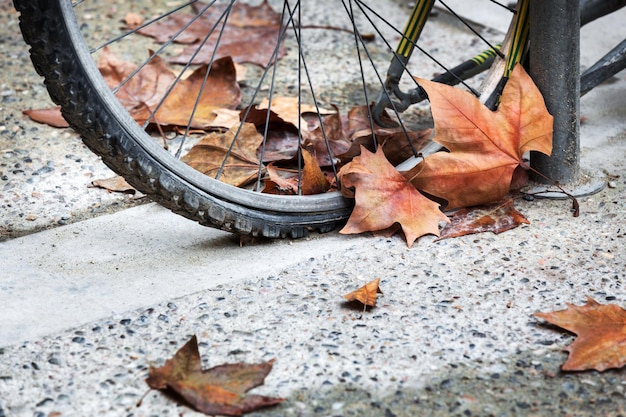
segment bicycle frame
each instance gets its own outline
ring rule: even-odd
[[[455,85],[489,68],[496,63],[497,67],[488,78],[486,82],[496,84],[496,89],[490,89],[496,93],[481,99],[489,108],[496,108],[500,94],[515,64],[522,61],[527,48],[529,31],[528,8],[529,0],[519,0],[515,14],[514,21],[509,30],[502,45],[494,45],[488,49],[472,58],[434,78],[433,81],[439,82],[450,85]],[[375,104],[372,115],[377,122],[382,125],[381,115],[385,108],[392,108],[397,112],[402,112],[410,106],[427,98],[425,92],[419,87],[406,92],[402,91],[399,86],[400,79],[405,71],[409,60],[415,48],[419,48],[417,42],[435,2],[434,0],[418,0],[409,14],[409,18],[389,67],[384,87]]]
[[[515,64],[523,62],[528,48],[529,26],[529,0],[518,0],[516,15],[503,43],[496,45],[455,67],[434,78],[433,81],[449,85],[455,85],[484,71],[496,64],[496,68],[490,73],[485,83],[496,88],[483,88],[484,91],[495,91],[490,97],[479,97],[488,108],[495,109],[499,101],[499,96]],[[400,89],[399,83],[418,41],[428,17],[436,0],[416,0],[407,23],[388,69],[384,87],[374,105],[372,116],[378,124],[384,126],[381,115],[385,108],[392,108],[397,112],[402,112],[410,106],[427,98],[425,92],[419,88],[405,92]],[[581,95],[585,94],[598,84],[626,67],[626,39],[609,52],[581,76]],[[626,6],[626,0],[580,0],[581,17],[580,26]]]

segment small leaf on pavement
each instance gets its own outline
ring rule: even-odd
[[[61,112],[61,108],[59,106],[51,108],[35,109],[23,110],[22,113],[26,115],[31,119],[39,123],[46,124],[53,127],[60,128],[64,128],[69,127],[68,123],[63,117]]]
[[[376,304],[377,294],[382,292],[379,287],[380,279],[379,277],[356,290],[344,295],[344,298],[348,301],[352,301],[356,300],[360,302],[366,306],[373,306]]]

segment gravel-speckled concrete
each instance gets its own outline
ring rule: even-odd
[[[611,186],[595,196],[581,198],[581,217],[571,218],[568,201],[519,201],[518,207],[532,223],[497,236],[486,234],[436,242],[427,236],[408,249],[400,238],[346,237],[332,234],[295,242],[267,242],[239,248],[237,240],[224,233],[209,230],[150,205],[0,242],[0,417],[119,416],[199,416],[157,392],[151,392],[138,409],[135,404],[145,392],[148,365],[161,365],[193,334],[197,334],[206,367],[228,362],[277,359],[272,372],[257,393],[287,398],[282,405],[252,415],[261,416],[626,416],[626,369],[564,374],[558,369],[567,356],[562,350],[574,337],[533,317],[534,312],[565,308],[565,303],[583,304],[587,296],[626,307],[626,162],[626,73],[622,73],[584,98],[581,105],[583,165],[598,167],[609,175]],[[0,177],[1,230],[5,239],[93,215],[95,211],[135,204],[131,198],[85,188],[89,178],[107,173],[69,131],[55,131],[23,120],[21,109],[47,100],[30,67],[17,33],[15,12],[3,1],[1,11],[2,120],[0,124]],[[379,276],[383,293],[376,307],[365,312],[344,303],[341,295]],[[585,29],[591,53],[624,18],[623,13],[613,21]]]

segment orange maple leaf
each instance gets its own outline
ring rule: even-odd
[[[247,391],[262,384],[272,368],[273,360],[256,364],[227,364],[203,370],[199,353],[197,339],[195,334],[186,344],[177,351],[173,358],[167,360],[163,366],[158,368],[150,367],[146,383],[153,389],[164,390],[169,389],[174,391],[195,409],[209,415],[221,415],[238,416],[268,406],[280,403],[284,399],[253,395],[246,395]]]
[[[350,188],[354,187],[355,207],[346,225],[340,232],[346,234],[387,229],[396,223],[400,224],[405,235],[409,247],[417,238],[426,234],[439,235],[439,222],[449,222],[448,218],[439,210],[439,204],[432,201],[425,197],[418,191],[387,161],[381,147],[374,153],[369,152],[365,147],[361,147],[361,154],[340,170],[339,177],[343,194],[348,197],[353,197]]]
[[[579,371],[593,369],[600,371],[612,368],[619,368],[626,365],[626,310],[614,304],[604,305],[587,296],[587,304],[583,306],[576,306],[568,303],[568,309],[546,313],[535,313],[536,316],[571,332],[577,335],[576,340],[564,349],[569,352],[569,357],[562,367],[563,371]]]
[[[365,306],[373,306],[376,304],[377,294],[382,292],[379,287],[380,279],[379,277],[356,290],[344,295],[344,298],[349,301],[357,300]]]
[[[415,187],[427,193],[448,201],[448,208],[464,207],[500,201],[509,190],[514,170],[522,163],[523,153],[532,150],[551,155],[553,118],[548,112],[540,92],[521,65],[517,65],[504,89],[498,110],[493,112],[480,103],[478,99],[469,93],[456,88],[422,79],[416,79],[426,91],[430,99],[436,134],[434,140],[448,149],[451,153],[439,152],[429,157],[405,174]]]

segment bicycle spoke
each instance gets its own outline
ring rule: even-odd
[[[440,3],[454,16],[462,23],[473,33],[477,36],[486,44],[492,49],[496,51],[499,57],[503,59],[506,57],[498,49],[481,35],[467,20],[463,18],[447,5],[443,0],[439,0]]]
[[[129,36],[137,33],[141,30],[153,24],[166,18],[198,1],[199,0],[192,0],[187,3],[181,5],[165,13],[145,22],[142,24],[132,29],[105,42],[94,48],[90,49],[90,53],[94,53],[100,50],[105,47],[115,43]],[[81,0],[80,2],[75,4],[76,5],[86,0]],[[189,26],[186,26],[181,32],[185,30]],[[214,0],[211,4],[215,3]]]

